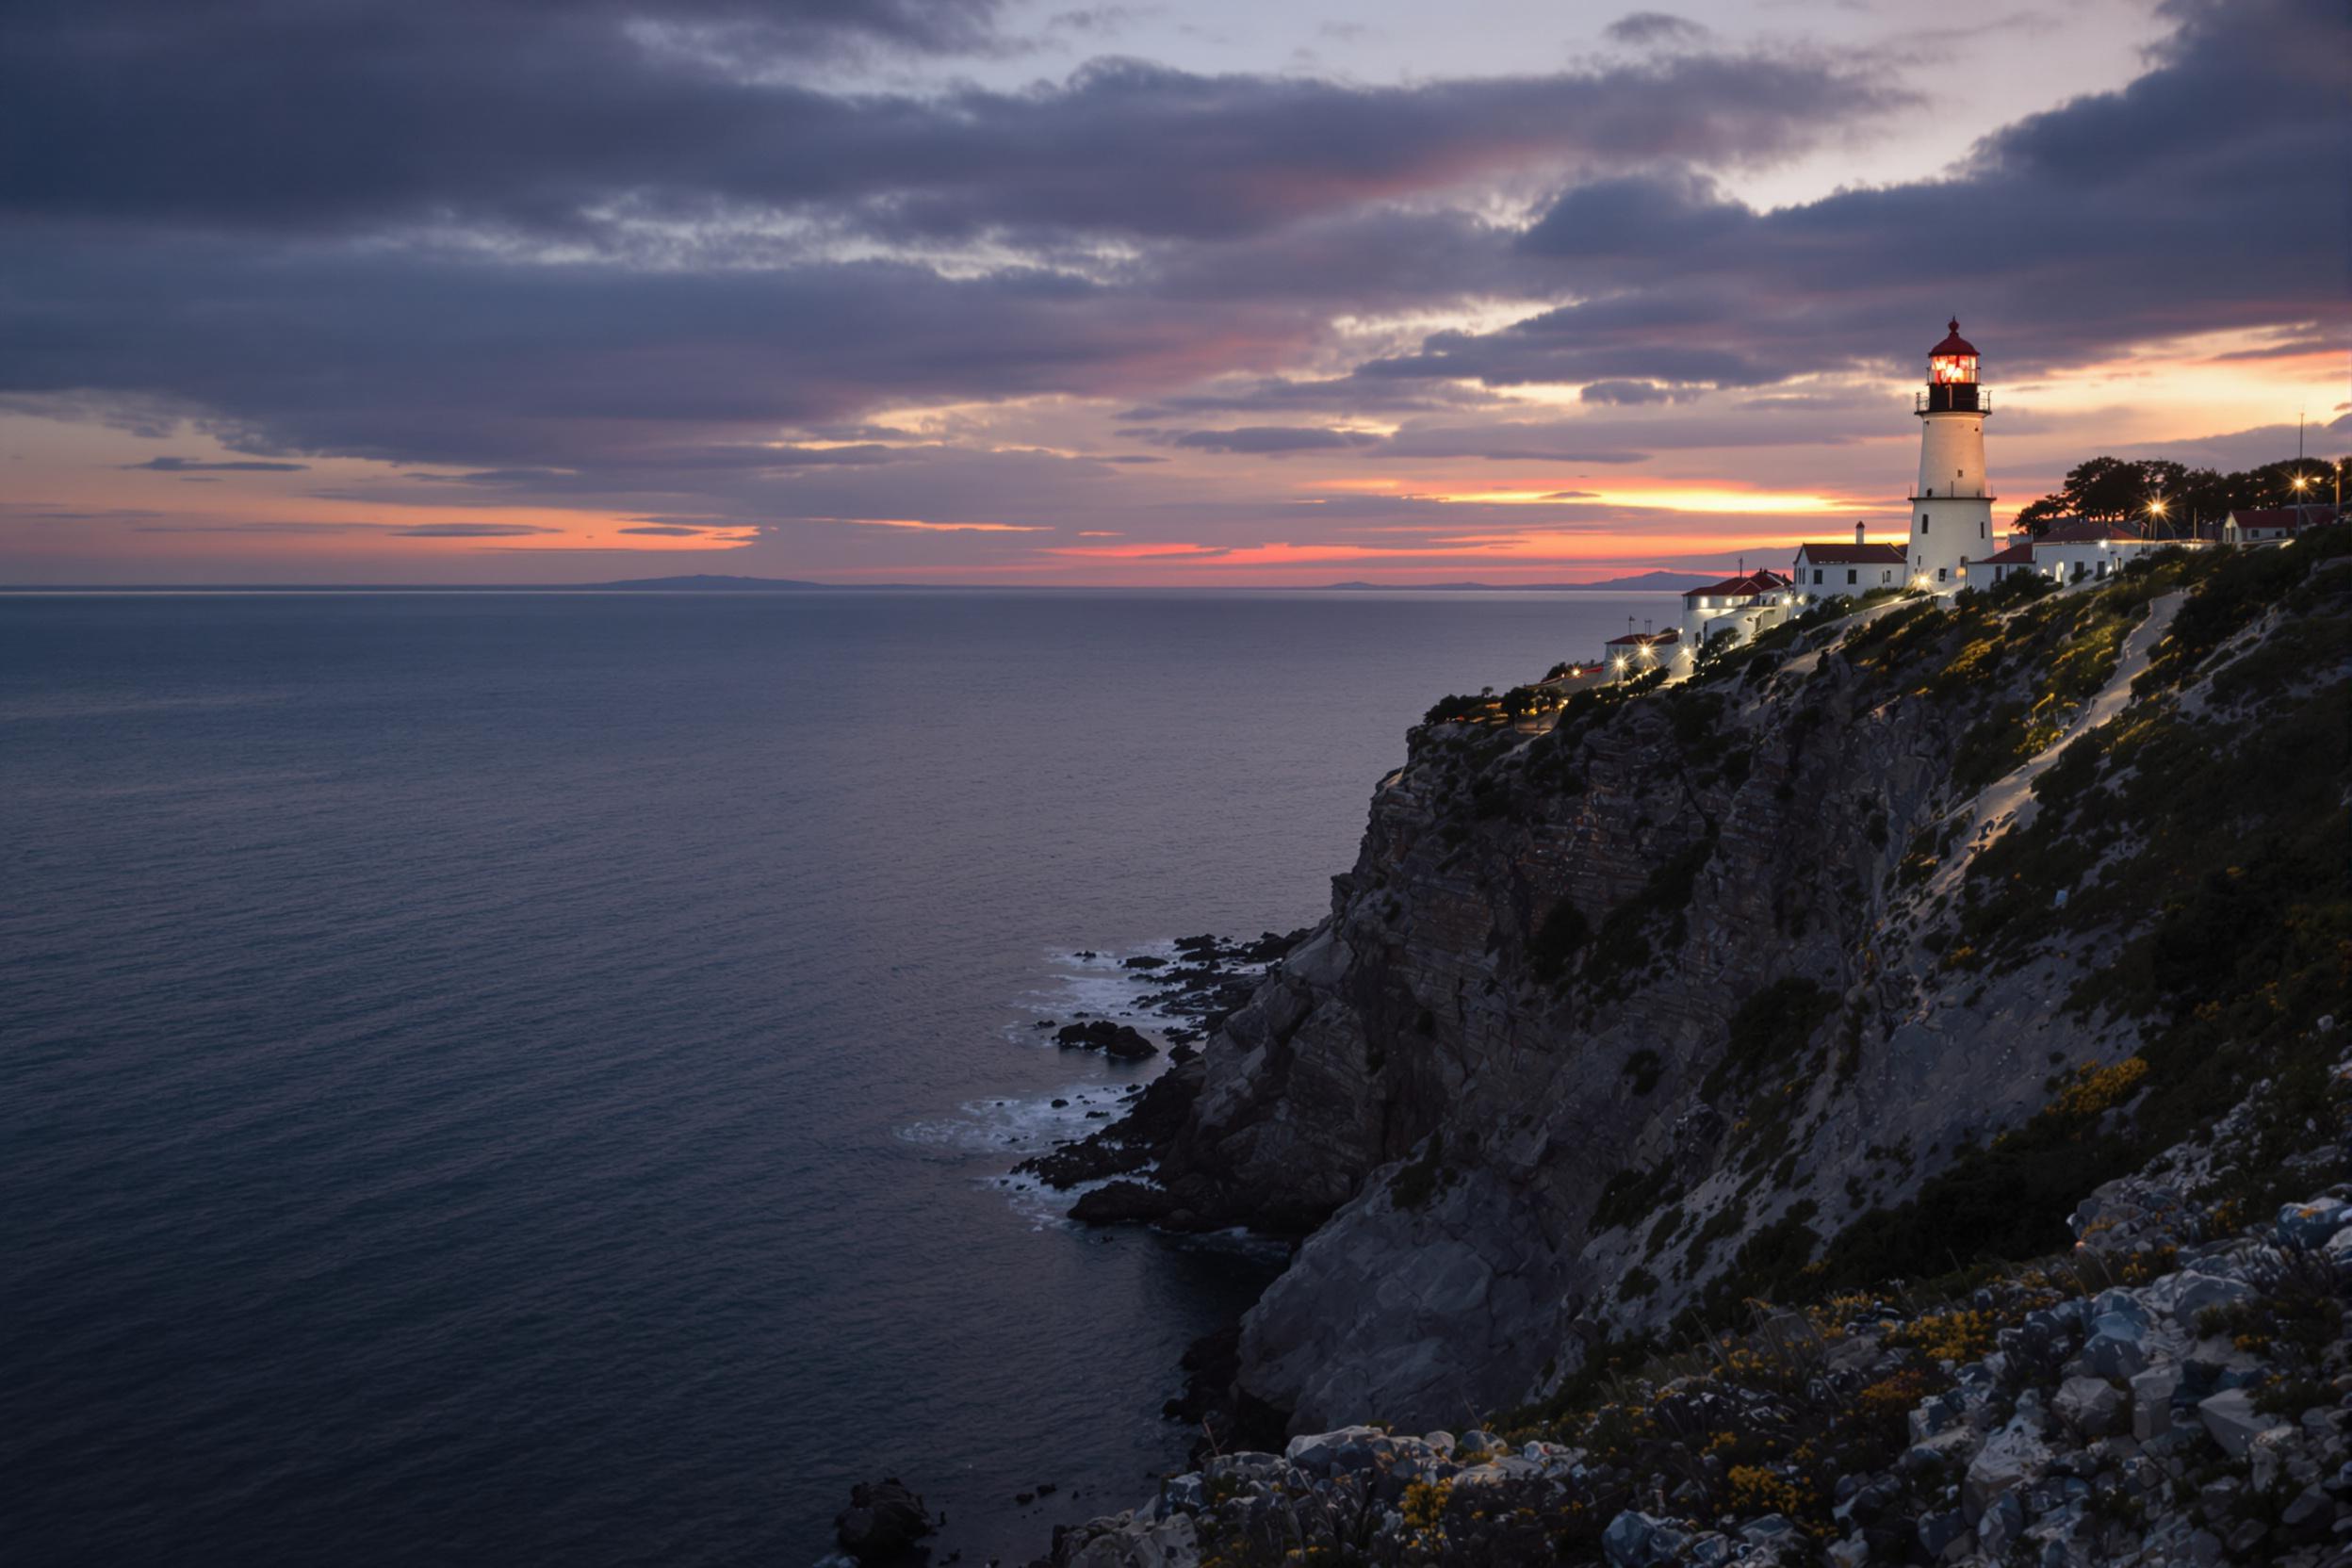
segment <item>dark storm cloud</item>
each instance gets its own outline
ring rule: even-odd
[[[1175,448],[1222,453],[1276,455],[1316,450],[1325,451],[1357,449],[1377,445],[1380,437],[1361,433],[1307,427],[1260,427],[1221,430],[1200,430],[1177,432],[1129,432],[1124,433],[1160,441]]]
[[[987,10],[953,5],[755,5],[746,0],[674,0],[641,8],[464,0],[358,0],[325,7],[252,0],[200,6],[77,0],[18,10],[0,54],[0,213],[332,233],[418,223],[581,234],[622,213],[700,224],[749,208],[884,236],[938,237],[1023,227],[1154,235],[1241,234],[1364,200],[1531,163],[1627,165],[1668,156],[1731,165],[1772,160],[1855,113],[1902,102],[1901,92],[1830,60],[1717,54],[1538,76],[1374,88],[1292,77],[1197,75],[1134,60],[1098,61],[1060,85],[1010,93],[968,87],[935,95],[829,92],[755,69],[815,57],[846,41],[940,49],[970,43]]]
[[[2352,122],[2338,108],[2352,82],[2352,33],[2340,8],[2313,0],[2169,7],[2181,24],[2152,71],[2120,92],[2084,97],[1989,136],[1952,178],[1850,192],[1767,213],[1721,197],[1707,180],[1683,172],[1619,176],[1571,188],[1527,232],[1523,242],[1579,301],[1488,335],[1435,334],[1418,351],[1362,368],[1360,376],[1472,378],[1492,385],[1631,380],[1749,388],[1812,372],[1892,368],[1919,360],[1948,312],[1981,334],[1993,369],[2017,374],[2089,359],[2182,334],[2311,321],[2344,323],[2348,235],[2341,184],[2352,166]]]
[[[1657,11],[1638,11],[1625,15],[1609,24],[1604,31],[1607,38],[1616,42],[1636,46],[1662,43],[1688,42],[1706,36],[1708,30],[1701,24],[1674,14]]]
[[[256,454],[334,452],[397,462],[605,469],[653,450],[667,464],[788,467],[813,453],[748,449],[726,434],[846,416],[888,399],[1117,392],[1140,379],[1180,383],[1229,368],[1254,351],[1222,335],[1250,332],[1248,304],[1174,305],[1054,275],[1013,271],[955,281],[917,266],[879,262],[774,271],[645,272],[605,267],[512,267],[478,260],[325,250],[259,259],[240,245],[210,240],[127,249],[94,243],[66,246],[0,236],[0,393],[54,388],[136,393],[165,386],[187,402],[219,411],[214,433]],[[865,453],[808,466],[854,466]],[[1267,354],[1290,341],[1268,328]]]
[[[305,471],[309,466],[305,464],[254,460],[207,462],[174,456],[159,456],[141,463],[121,466],[127,469],[186,474],[225,472],[291,472]]]
[[[611,5],[19,6],[0,39],[0,406],[104,415],[155,435],[187,416],[257,460],[324,453],[466,468],[436,496],[629,498],[633,511],[776,516],[781,491],[829,515],[968,514],[976,489],[1080,516],[1137,456],[957,464],[866,422],[893,405],[1053,394],[1112,398],[1187,449],[1622,464],[1668,448],[1840,438],[1811,406],[1773,417],[1736,396],[1644,421],[1644,402],[1914,360],[1954,310],[1987,346],[1995,376],[2192,331],[2294,326],[2342,341],[2344,275],[2344,21],[2315,0],[2178,8],[2182,33],[2129,90],[2082,99],[1991,137],[1952,175],[1761,212],[1725,197],[1707,171],[1790,149],[1893,102],[1833,63],[1708,54],[1542,77],[1379,89],[1107,64],[1035,91],[850,96],[720,72],[710,60],[997,47],[986,8],[678,4],[650,41]],[[788,211],[821,239],[988,236],[1016,260],[951,275],[913,260],[819,261],[803,238],[745,240],[717,267],[693,220]],[[1494,333],[1447,332],[1349,368],[1335,320],[1501,299],[1574,300]],[[1526,231],[1446,204],[1453,185],[1572,165],[1577,176]],[[1505,422],[1477,385],[1584,384],[1591,411],[1544,427]],[[682,220],[672,252],[648,257],[593,227],[609,209]],[[450,239],[468,224],[590,240],[560,252]],[[1369,446],[1332,427],[1367,414],[1406,419],[1396,436]]]

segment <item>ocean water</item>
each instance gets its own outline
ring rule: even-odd
[[[1115,956],[1200,930],[1251,935],[1316,919],[1409,723],[1446,692],[1517,682],[1674,605],[1658,595],[882,593],[743,596],[246,595],[0,597],[0,1548],[11,1562],[794,1564],[821,1556],[852,1480],[901,1475],[950,1515],[934,1554],[1025,1561],[1061,1521],[1134,1505],[1188,1441],[1157,1414],[1187,1340],[1230,1319],[1277,1265],[1250,1245],[1078,1231],[1004,1172],[1148,1072],[1051,1048],[1032,1021],[1125,1004]]]

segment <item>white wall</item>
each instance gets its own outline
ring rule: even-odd
[[[1911,580],[1925,579],[1925,586],[1937,593],[1954,593],[1965,584],[1962,564],[1996,553],[2001,547],[1990,530],[1992,499],[1986,483],[1983,415],[1973,411],[1921,415],[1921,456],[1918,484],[1914,494],[1906,558]]]
[[[1879,588],[1903,586],[1906,579],[1903,569],[1890,564],[1871,564],[1850,565],[1825,564],[1814,567],[1800,555],[1790,570],[1796,583],[1792,591],[1801,604],[1810,604],[1841,596],[1858,597]],[[1820,573],[1821,581],[1815,583],[1814,573]]]
[[[2046,575],[2053,575],[2063,583],[2100,581],[2116,574],[2125,563],[2166,547],[2167,542],[2118,541],[2066,544],[2036,543],[2034,547],[2034,567]]]

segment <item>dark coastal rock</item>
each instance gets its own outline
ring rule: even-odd
[[[1155,970],[1163,967],[1169,961],[1165,958],[1152,956],[1135,956],[1122,960],[1122,967],[1131,970]]]
[[[1899,1207],[1959,1156],[2042,1110],[2053,1067],[2129,1060],[2139,1045],[2132,1018],[2059,1016],[2045,1002],[2082,981],[2118,943],[2014,943],[1953,962],[1959,908],[2013,808],[1954,782],[1954,751],[1995,696],[2033,695],[2035,658],[2017,657],[1989,687],[1928,684],[1965,647],[1956,627],[1907,648],[1899,679],[1885,661],[1810,645],[1793,681],[1700,682],[1652,700],[1592,703],[1558,730],[1527,736],[1429,727],[1375,793],[1356,868],[1335,884],[1332,916],[1301,942],[1269,934],[1240,952],[1182,944],[1171,971],[1188,1003],[1219,992],[1240,959],[1271,965],[1205,1040],[1198,1108],[1152,1163],[1175,1206],[1162,1221],[1317,1235],[1250,1314],[1242,1381],[1307,1427],[1378,1413],[1412,1424],[1540,1396],[1574,1368],[1584,1332],[1651,1333],[1742,1269],[1759,1233],[1825,1250],[1874,1210]],[[1766,1070],[1729,1059],[1727,1039],[1756,1037],[1782,993],[1798,1006]],[[2129,629],[2126,662],[2161,644],[2169,606]],[[2118,675],[2119,724],[2162,716]],[[2333,1231],[2325,1211],[2291,1217],[2289,1240]],[[2023,653],[2036,636],[2030,614],[2000,634]],[[2095,1373],[2128,1375],[2119,1347]]]
[[[921,1496],[894,1477],[874,1484],[860,1483],[852,1487],[849,1507],[835,1516],[836,1536],[842,1547],[862,1562],[879,1560],[906,1550],[937,1528]]]
[[[1082,1183],[1135,1173],[1149,1168],[1184,1121],[1202,1081],[1198,1058],[1171,1069],[1147,1085],[1129,1086],[1127,1114],[1087,1137],[1021,1162],[1016,1172],[1036,1175],[1049,1186],[1063,1190]]]
[[[1281,1450],[1285,1435],[1286,1413],[1253,1398],[1238,1384],[1240,1331],[1237,1324],[1199,1337],[1186,1349],[1180,1363],[1185,1378],[1183,1394],[1164,1403],[1162,1415],[1201,1432],[1189,1450],[1189,1462],[1198,1466],[1215,1452],[1252,1448]]]
[[[1055,1035],[1056,1043],[1066,1049],[1101,1050],[1113,1058],[1133,1060],[1147,1058],[1157,1054],[1158,1048],[1131,1026],[1116,1023],[1107,1020],[1095,1020],[1085,1023],[1063,1026]]]
[[[1070,1211],[1070,1217],[1086,1223],[1103,1224],[1148,1222],[1162,1218],[1172,1210],[1174,1200],[1164,1190],[1136,1182],[1121,1180],[1083,1194]]]

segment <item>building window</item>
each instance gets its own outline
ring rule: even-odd
[[[1847,581],[1849,585],[1855,585],[1858,581],[1858,574],[1857,570],[1850,568],[1847,574]]]
[[[1820,585],[1823,580],[1822,569],[1817,568],[1813,572],[1812,582],[1816,585]]]
[[[1930,531],[1930,515],[1922,514],[1920,517],[1920,531],[1923,534]]]
[[[1986,537],[1987,523],[1984,521],[1980,521],[1980,540]]]
[[[1948,580],[1949,573],[1949,569],[1944,567],[1939,567],[1937,573],[1937,581],[1943,581]]]

